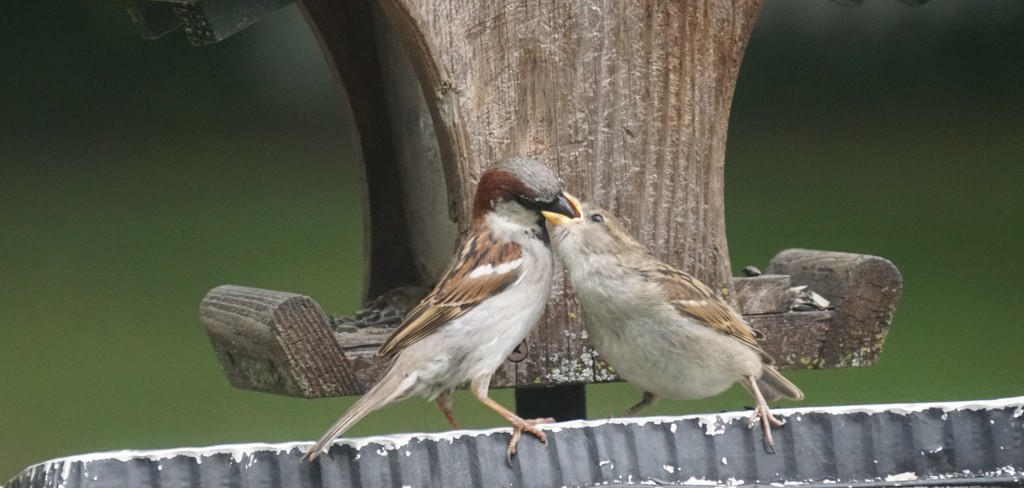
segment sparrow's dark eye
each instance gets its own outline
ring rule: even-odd
[[[546,207],[545,203],[535,199],[525,197],[517,194],[514,198],[517,202],[525,208],[530,210],[539,211]]]
[[[599,224],[604,222],[605,221],[604,217],[600,214],[594,214],[589,218],[593,221],[591,222],[599,223]]]

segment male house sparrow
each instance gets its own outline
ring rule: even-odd
[[[578,208],[572,207],[555,174],[534,160],[516,157],[505,159],[481,177],[474,199],[471,227],[460,250],[433,289],[407,316],[376,354],[395,358],[383,378],[352,406],[303,457],[311,461],[332,441],[370,412],[415,395],[421,395],[434,400],[454,428],[458,426],[451,412],[450,392],[467,381],[473,395],[512,423],[515,432],[506,452],[510,460],[524,429],[546,443],[545,434],[534,426],[550,419],[524,420],[488,397],[489,382],[493,373],[535,325],[542,313],[550,292],[553,266],[547,231],[540,210],[578,219]]]
[[[703,398],[719,394],[738,381],[755,397],[756,407],[749,425],[762,420],[767,446],[771,449],[774,445],[769,424],[778,426],[783,424],[771,414],[767,402],[783,397],[802,401],[803,393],[772,366],[773,361],[756,342],[764,335],[750,328],[738,313],[694,277],[659,261],[625,231],[621,224],[606,211],[584,204],[580,218],[545,212],[554,250],[563,262],[583,309],[586,329],[595,350],[622,378],[645,391],[642,400],[625,412],[632,415],[654,402],[659,395],[681,400]]]

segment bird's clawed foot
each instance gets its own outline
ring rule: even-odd
[[[517,451],[517,446],[524,431],[536,436],[547,448],[546,434],[535,426],[545,424],[556,422],[553,418],[538,418],[536,419],[521,419],[512,421],[513,431],[512,437],[507,448],[507,462],[511,467],[511,458]]]
[[[752,428],[759,420],[761,422],[764,434],[765,450],[771,454],[775,453],[773,437],[771,431],[772,427],[778,427],[784,425],[786,422],[775,417],[767,406],[765,405],[756,407],[748,422],[748,428]]]

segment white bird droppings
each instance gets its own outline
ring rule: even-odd
[[[684,485],[689,485],[712,486],[718,486],[720,482],[702,479],[698,479],[694,477],[691,477],[682,484]]]
[[[918,479],[918,477],[915,472],[906,472],[887,476],[885,479],[886,482],[903,481],[914,481]]]

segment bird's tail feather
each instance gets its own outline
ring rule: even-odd
[[[415,374],[395,374],[393,368],[373,387],[348,409],[344,415],[337,421],[303,457],[303,461],[310,461],[314,459],[336,438],[341,435],[372,411],[376,410],[407,397],[414,393],[412,389],[416,382]]]
[[[773,366],[765,365],[761,376],[757,381],[757,385],[766,401],[771,402],[783,397],[792,400],[799,401],[804,399],[804,394],[798,387],[787,379],[776,369]]]

